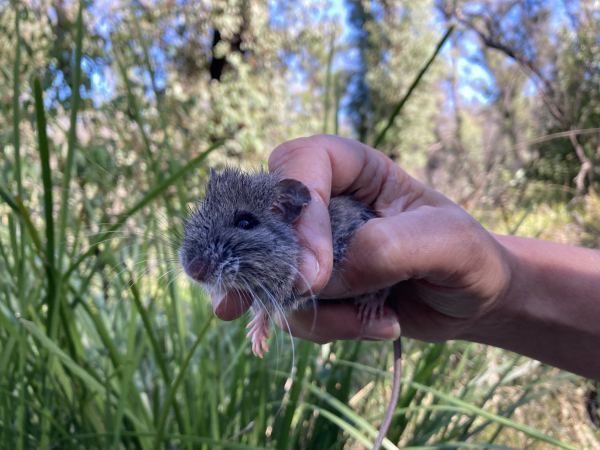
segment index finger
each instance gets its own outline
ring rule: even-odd
[[[392,161],[381,153],[354,140],[328,135],[319,135],[311,137],[295,139],[278,146],[272,153],[269,159],[269,168],[272,173],[276,171],[284,177],[294,178],[305,184],[311,192],[312,200],[295,224],[301,245],[306,249],[300,269],[300,278],[299,291],[317,293],[326,285],[330,277],[333,263],[332,240],[328,209],[330,197],[346,192],[358,191],[355,198],[368,204],[372,203],[377,197],[385,180],[388,166]]]

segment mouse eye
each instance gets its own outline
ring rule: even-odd
[[[249,214],[243,214],[235,220],[235,224],[234,222],[235,227],[242,229],[251,229],[258,225],[258,221],[251,215]]]

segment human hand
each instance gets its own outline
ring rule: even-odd
[[[479,316],[493,307],[507,290],[510,280],[510,264],[508,254],[492,235],[460,207],[436,191],[413,179],[382,153],[355,141],[334,136],[320,135],[286,142],[274,150],[269,161],[270,171],[279,170],[284,176],[300,180],[310,189],[313,199],[295,225],[302,245],[307,248],[300,271],[304,280],[309,280],[310,290],[323,298],[347,298],[391,286],[391,299],[402,322],[403,335],[431,342],[459,338]],[[315,323],[313,311],[293,313],[282,328],[295,336],[322,343],[337,339],[395,339],[399,333],[396,314],[389,308],[382,319],[364,327],[353,304],[319,304]],[[358,230],[339,274],[331,279],[332,257],[331,232],[327,207],[330,197],[355,190],[357,200],[370,204],[380,213],[381,218],[373,219]],[[241,307],[239,300],[219,304],[215,312],[221,319],[232,320],[248,308],[247,304]],[[309,287],[299,280],[297,285],[301,291],[308,291]]]

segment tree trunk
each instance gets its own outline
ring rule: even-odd
[[[597,140],[596,155],[595,154],[596,159],[600,159],[600,124],[599,122],[598,129],[599,129],[598,134]]]
[[[581,167],[579,172],[575,179],[577,191],[579,195],[585,194],[585,178],[587,174],[589,181],[588,191],[591,193],[595,193],[593,185],[593,166],[590,161],[585,154],[582,147],[578,141],[575,134],[570,134],[569,138],[573,146],[581,164]]]

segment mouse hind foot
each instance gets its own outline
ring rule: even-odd
[[[355,302],[358,306],[358,318],[365,324],[371,323],[376,317],[383,317],[384,305],[389,293],[389,288],[384,288],[374,293],[362,295],[355,298]]]
[[[268,353],[269,349],[266,343],[266,340],[269,336],[269,317],[265,310],[259,309],[255,316],[248,324],[246,328],[251,328],[247,336],[252,338],[252,350],[255,356],[263,357],[263,350]]]

